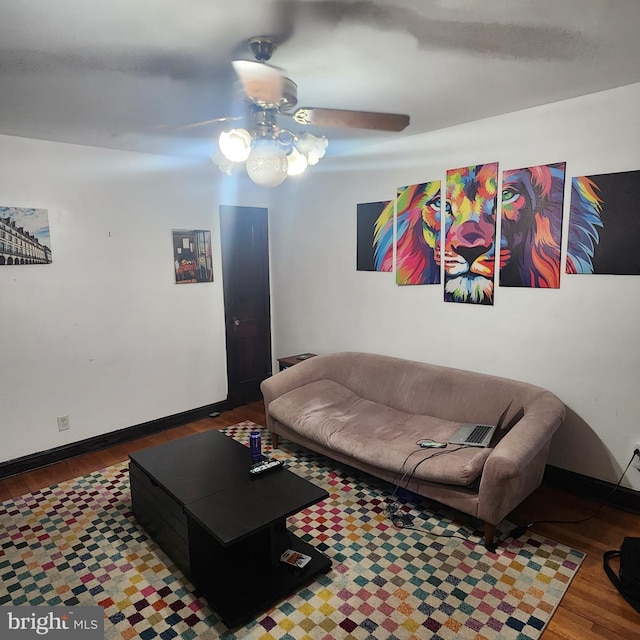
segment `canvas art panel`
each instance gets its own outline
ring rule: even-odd
[[[393,210],[394,206],[392,201],[377,201],[379,202],[358,203],[356,215],[357,219],[356,224],[357,230],[356,267],[358,271],[370,271],[391,272],[393,268]]]
[[[52,256],[48,213],[47,209],[13,207],[0,206],[0,265],[21,265],[48,264],[52,262]]]
[[[566,270],[567,274],[591,274],[640,275],[640,254],[637,249],[640,238],[640,217],[637,210],[637,198],[640,191],[640,170],[615,173],[574,177],[572,181]]]
[[[213,282],[211,232],[207,230],[172,230],[173,240],[174,271],[176,284]]]
[[[501,204],[501,230],[499,262],[500,266],[499,286],[541,288],[560,288],[562,228],[565,174],[565,162],[517,169],[507,170],[502,173]]]
[[[489,163],[448,170],[446,176],[446,202],[444,244],[441,250],[444,267],[444,298],[446,302],[492,305],[494,301],[495,246],[498,173],[498,163]]]
[[[441,284],[439,259],[441,224],[441,181],[432,181],[399,188],[397,194],[396,233],[396,284],[401,285],[414,285]]]

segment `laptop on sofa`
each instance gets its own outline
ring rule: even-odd
[[[502,426],[512,402],[511,400],[500,415],[496,423],[492,425],[488,424],[465,423],[461,424],[459,428],[453,435],[449,442],[451,444],[479,447],[488,447],[496,430]]]

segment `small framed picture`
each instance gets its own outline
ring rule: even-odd
[[[196,283],[213,281],[212,255],[211,240],[211,232],[206,230],[172,230],[173,238],[173,249],[175,280],[176,284]]]

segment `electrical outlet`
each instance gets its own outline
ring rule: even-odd
[[[636,469],[640,471],[640,455],[635,455],[632,462],[632,466]],[[640,442],[636,442],[634,446],[634,452],[639,451],[640,453]]]
[[[57,418],[58,430],[61,431],[69,430],[70,428],[69,415],[64,415],[66,416],[61,416]]]

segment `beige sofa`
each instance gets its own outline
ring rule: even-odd
[[[267,426],[273,435],[275,447],[280,436],[387,481],[396,482],[405,471],[410,471],[408,489],[478,518],[485,523],[485,545],[493,547],[496,525],[541,483],[552,436],[565,417],[565,406],[553,393],[531,384],[494,376],[373,354],[342,352],[310,358],[263,381],[261,387],[265,403]],[[446,442],[462,422],[494,423],[509,401],[513,401],[504,423],[510,427],[500,431],[492,448],[461,448],[449,444],[446,449],[421,449],[416,443],[423,438]],[[415,465],[435,451],[448,452]]]

